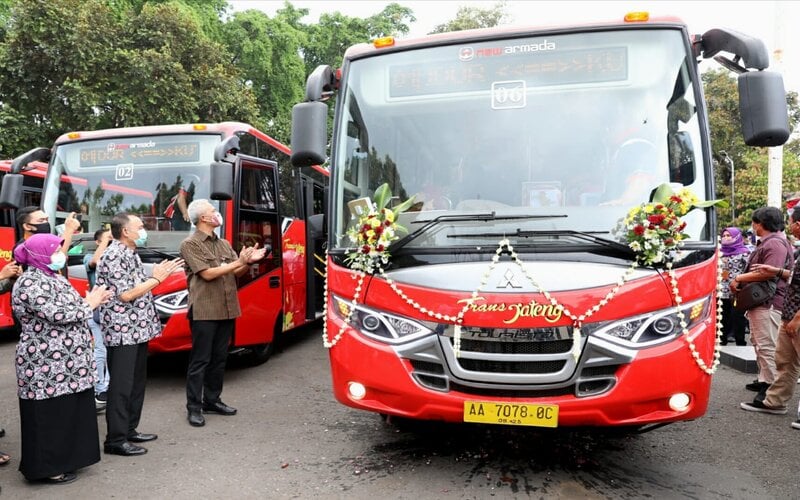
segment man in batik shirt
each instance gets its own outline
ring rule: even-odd
[[[107,348],[107,360],[110,377],[106,412],[107,434],[104,446],[105,453],[127,456],[140,455],[147,452],[146,448],[133,444],[154,440],[158,435],[141,433],[137,429],[141,415],[145,392],[148,341],[161,333],[161,325],[154,306],[152,290],[184,264],[181,259],[166,261],[152,267],[152,275],[148,276],[141,260],[135,250],[146,243],[147,234],[140,217],[123,213],[115,216],[111,223],[112,240],[97,265],[96,284],[105,285],[113,294],[112,299],[101,308],[100,322]]]

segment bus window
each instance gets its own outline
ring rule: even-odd
[[[280,255],[281,243],[280,232],[277,220],[277,213],[275,201],[276,193],[274,168],[269,166],[248,164],[243,161],[241,172],[241,181],[240,185],[241,201],[239,215],[238,235],[235,240],[234,249],[237,253],[245,246],[251,246],[258,244],[259,248],[268,246],[273,249],[272,255],[255,265],[251,266],[249,271],[237,279],[240,287],[274,270],[281,265]]]

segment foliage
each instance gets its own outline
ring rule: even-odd
[[[455,18],[447,22],[436,26],[431,33],[432,34],[472,29],[493,27],[498,26],[508,21],[509,17],[506,11],[506,6],[505,1],[500,1],[492,7],[488,9],[461,5],[458,10]]]
[[[194,13],[180,2],[144,2],[140,11],[129,10],[123,16],[102,0],[32,0],[14,4],[6,38],[0,46],[0,126],[6,132],[0,139],[0,156],[15,156],[34,145],[49,144],[64,131],[168,123],[239,120],[257,124],[259,118],[254,95],[244,84],[239,71],[229,63],[229,57],[224,48],[204,35]],[[114,2],[114,8],[124,8],[125,1]]]
[[[262,12],[253,10],[243,12],[235,13],[224,26],[224,37],[233,64],[241,69],[244,82],[253,92],[258,103],[259,111],[264,120],[263,130],[278,140],[285,143],[289,142],[291,107],[304,99],[305,66],[300,55],[300,49],[306,38],[303,32],[279,16],[272,19]]]
[[[717,193],[720,198],[731,200],[731,179],[736,192],[733,198],[732,210],[718,211],[721,227],[734,226],[743,227],[749,225],[750,215],[756,208],[766,205],[767,196],[768,160],[768,148],[751,148],[745,145],[741,133],[737,84],[734,76],[725,70],[706,71],[702,76],[709,115],[711,142],[714,161],[715,184]],[[800,191],[800,158],[800,145],[796,139],[785,145],[783,153],[783,167],[782,190],[786,197],[791,197]],[[787,103],[789,110],[789,122],[791,130],[796,130],[800,121],[800,105],[797,92],[787,92]],[[725,150],[731,162],[720,152]],[[731,218],[733,211],[735,219]]]
[[[416,20],[411,10],[393,3],[388,5],[379,13],[364,19],[348,17],[338,12],[325,13],[320,16],[319,23],[315,25],[308,25],[304,27],[308,37],[307,42],[303,49],[303,54],[307,74],[311,73],[318,65],[325,64],[337,67],[341,65],[346,48],[359,43],[365,43],[382,36],[394,36],[409,33],[408,23]]]

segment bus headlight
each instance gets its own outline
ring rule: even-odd
[[[373,339],[394,344],[416,339],[434,333],[430,326],[418,321],[396,315],[378,311],[359,304],[354,307],[351,301],[333,295],[334,310],[338,316],[362,334]]]
[[[179,291],[162,295],[155,298],[154,302],[157,312],[161,315],[170,316],[179,310],[184,309],[188,307],[188,291],[184,290]]]
[[[675,338],[683,332],[684,326],[689,330],[709,317],[711,309],[711,303],[710,296],[696,301],[682,305],[677,309],[673,307],[638,316],[610,322],[604,324],[592,333],[640,344],[658,343]],[[679,316],[678,311],[682,312],[683,318]]]

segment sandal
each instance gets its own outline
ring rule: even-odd
[[[0,452],[0,466],[2,466],[6,465],[10,462],[11,458],[10,455],[7,454],[3,452]]]
[[[70,483],[76,480],[78,476],[74,473],[69,472],[63,473],[57,476],[50,477],[42,479],[41,482],[47,484],[65,484]]]

